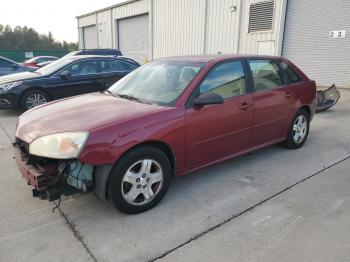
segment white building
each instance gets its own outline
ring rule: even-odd
[[[80,48],[113,48],[120,49],[124,54],[143,62],[166,56],[221,53],[226,54],[257,54],[282,55],[289,58],[305,71],[308,76],[316,80],[319,85],[326,86],[336,83],[338,87],[350,87],[350,1],[346,0],[327,1],[322,0],[149,0],[132,0],[77,17],[78,24]]]

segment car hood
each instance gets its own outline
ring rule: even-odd
[[[77,131],[91,131],[97,128],[112,124],[117,124],[137,118],[138,118],[169,109],[171,108],[139,103],[101,93],[92,93],[67,99],[52,102],[28,111],[21,115],[18,120],[17,126],[16,137],[26,142],[30,143],[35,139],[42,136],[55,133]]]
[[[0,77],[0,84],[2,84],[10,82],[25,80],[29,79],[38,78],[42,76],[40,73],[30,72],[23,72],[21,73],[17,73]]]

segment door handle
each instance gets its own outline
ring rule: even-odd
[[[290,92],[286,92],[285,97],[285,98],[289,99],[292,98],[292,93]]]
[[[242,103],[239,107],[240,110],[245,110],[249,109],[252,105],[252,104],[244,102],[245,103]]]

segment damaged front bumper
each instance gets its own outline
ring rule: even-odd
[[[330,108],[336,104],[340,98],[340,93],[337,89],[335,85],[333,84],[332,86],[325,90],[318,90],[317,93],[317,103],[316,112],[320,112],[326,110]]]
[[[29,154],[29,145],[25,142],[17,138],[16,141],[13,145],[14,156],[17,166],[22,175],[26,180],[28,185],[33,186],[33,196],[52,201],[60,199],[61,195],[70,195],[81,192],[82,193],[92,191],[93,185],[93,175],[94,167],[80,162],[81,161],[75,159],[69,160],[59,160],[33,156]]]

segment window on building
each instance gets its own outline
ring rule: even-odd
[[[248,31],[249,33],[253,32],[262,31],[272,30],[273,21],[274,5],[274,1],[263,1],[265,2],[261,2],[255,3],[250,5],[249,22],[249,27]]]
[[[212,92],[217,94],[221,96],[226,99],[246,94],[245,76],[243,67],[241,62],[236,61],[234,62],[229,62],[217,65],[210,71],[200,86],[200,94],[208,92]]]
[[[285,71],[289,81],[289,83],[295,83],[302,82],[302,78],[286,63],[282,61],[281,60],[280,64],[283,70]]]
[[[282,76],[281,78],[280,70],[278,66],[275,62],[271,61],[263,60],[250,60],[249,63],[251,70],[253,78],[255,90],[257,91],[273,89],[283,85]]]

